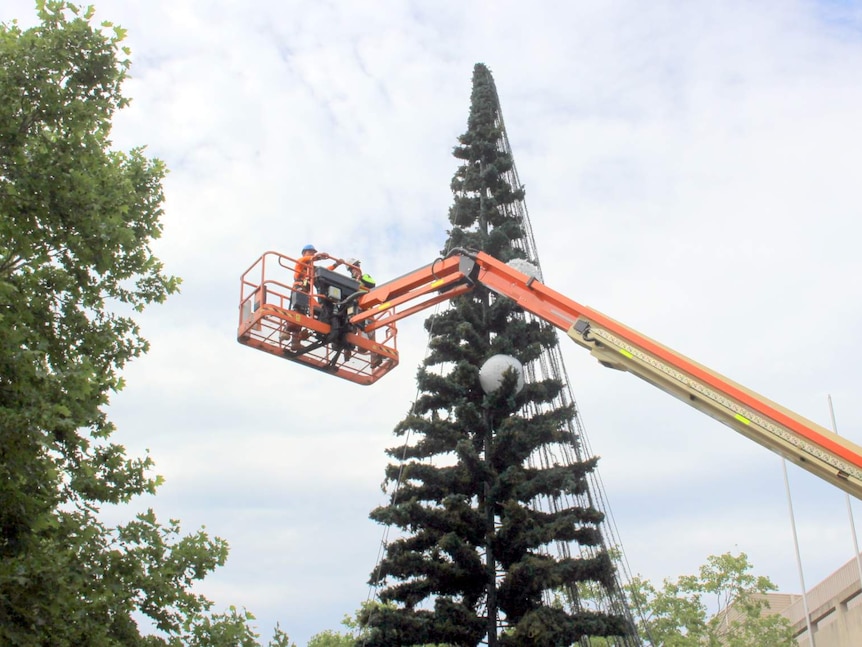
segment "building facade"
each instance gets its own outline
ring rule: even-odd
[[[860,583],[860,565],[856,559],[851,559],[846,564],[808,591],[807,600],[811,630],[810,636],[805,615],[805,602],[801,595],[777,593],[767,595],[771,613],[779,613],[787,618],[793,626],[799,647],[862,647],[862,587]]]

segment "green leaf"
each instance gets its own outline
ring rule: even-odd
[[[127,456],[125,447],[109,442],[115,428],[105,411],[111,393],[124,387],[121,373],[126,364],[149,348],[130,312],[138,312],[178,291],[179,279],[166,274],[150,247],[161,234],[164,163],[145,156],[142,147],[126,152],[111,149],[111,123],[116,111],[129,103],[121,91],[128,65],[118,44],[127,32],[109,21],[93,25],[95,10],[60,1],[36,0],[40,24],[22,31],[15,22],[0,25],[0,326],[0,566],[0,645],[133,645],[190,644],[209,635],[225,644],[255,644],[249,611],[210,614],[211,602],[193,591],[193,585],[225,562],[228,544],[199,530],[184,536],[177,521],[163,527],[151,509],[125,524],[109,528],[98,519],[103,505],[130,502],[137,494],[153,494],[164,479],[152,475],[152,459]],[[140,636],[137,621],[143,615],[165,633],[165,639]]]

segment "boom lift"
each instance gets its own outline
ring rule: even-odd
[[[292,283],[297,260],[271,251],[264,254],[242,275],[238,342],[361,384],[372,384],[398,365],[397,321],[482,285],[517,302],[519,306],[566,332],[575,343],[589,350],[603,366],[630,372],[862,500],[862,448],[597,311],[573,301],[526,274],[486,254],[459,249],[426,266],[365,292],[356,281],[329,268],[315,267],[314,283],[306,292]],[[318,253],[317,261],[333,257]],[[333,259],[335,267],[345,261]]]

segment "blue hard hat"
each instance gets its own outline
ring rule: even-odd
[[[316,248],[311,244],[307,244],[309,245],[305,245],[302,249],[302,252],[308,252],[306,251],[317,252]]]

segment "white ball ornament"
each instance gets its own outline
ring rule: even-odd
[[[507,355],[499,354],[491,357],[481,366],[479,373],[479,378],[480,386],[487,395],[494,392],[502,385],[504,374],[510,369],[514,370],[517,374],[517,380],[516,393],[520,392],[524,386],[523,367],[520,361],[514,357]]]
[[[539,270],[537,266],[523,259],[511,259],[507,264],[508,266],[530,277],[541,280]]]

